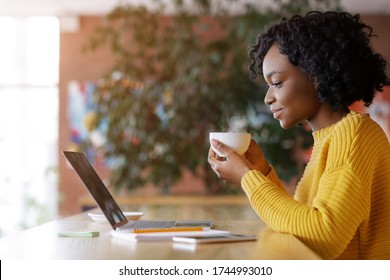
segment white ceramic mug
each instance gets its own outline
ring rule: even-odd
[[[217,140],[235,151],[240,155],[244,154],[247,150],[250,144],[251,138],[251,134],[249,133],[226,132],[225,132],[210,132],[209,135],[210,144],[212,148],[217,155],[221,157],[225,156],[222,154],[214,148],[211,144],[211,140],[213,139]]]

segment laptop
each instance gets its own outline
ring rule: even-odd
[[[109,222],[115,231],[128,232],[134,232],[135,230],[146,229],[160,229],[173,228],[198,227],[211,228],[213,223],[209,220],[203,221],[177,221],[173,220],[155,221],[150,221],[128,220],[99,176],[84,154],[79,152],[63,151],[63,153],[86,187]]]

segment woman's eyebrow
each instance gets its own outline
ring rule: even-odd
[[[272,78],[271,77],[276,74],[281,74],[281,72],[280,71],[276,71],[274,70],[266,74],[265,78],[266,76],[266,79]]]

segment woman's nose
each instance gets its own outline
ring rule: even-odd
[[[266,94],[264,99],[264,103],[267,105],[271,105],[275,100],[273,93],[272,95],[272,90],[270,89],[269,88]]]

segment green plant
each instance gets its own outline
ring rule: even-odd
[[[154,11],[141,6],[124,5],[117,7],[107,15],[104,22],[88,42],[87,49],[92,50],[108,44],[114,57],[114,65],[98,83],[96,94],[97,111],[94,128],[104,123],[106,142],[101,148],[107,158],[115,158],[116,165],[111,175],[111,183],[117,188],[135,188],[150,182],[163,187],[164,192],[181,177],[182,168],[187,168],[201,178],[213,193],[230,192],[229,186],[221,182],[210,169],[207,162],[208,142],[208,131],[224,130],[232,125],[232,120],[244,120],[243,129],[249,131],[260,144],[282,178],[288,180],[291,175],[297,172],[293,160],[289,155],[294,147],[297,134],[306,139],[308,132],[299,128],[286,131],[280,128],[278,123],[273,121],[263,104],[265,87],[262,81],[255,83],[248,78],[248,66],[247,48],[264,25],[275,19],[295,13],[303,13],[310,9],[338,7],[338,1],[274,1],[277,8],[262,11],[252,5],[246,5],[245,11],[238,15],[232,15],[227,11],[238,1],[193,0],[190,9],[186,8],[185,1],[172,1],[174,12],[167,15],[162,1],[154,1],[161,6]]]

